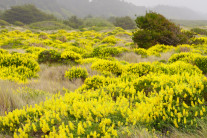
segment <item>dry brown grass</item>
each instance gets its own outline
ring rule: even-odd
[[[129,130],[131,134],[129,137],[128,134],[124,134],[120,132],[123,131],[121,130],[125,128],[120,129],[121,131],[119,131],[119,134],[120,138],[156,138],[154,137],[158,138],[162,138],[160,137],[164,138],[165,137],[161,136],[162,135],[154,132],[147,131],[146,128],[138,127],[133,127],[129,128]]]
[[[83,81],[81,79],[77,79],[73,81],[69,81],[68,79],[63,76],[65,76],[65,72],[73,66],[68,65],[56,66],[50,66],[43,64],[40,65],[41,70],[39,73],[40,78],[38,80],[34,80],[30,82],[27,86],[34,89],[37,89],[45,91],[52,93],[62,92],[63,88],[67,89],[70,91],[74,91],[78,88],[83,84]],[[90,67],[92,65],[88,64],[86,65],[82,65],[79,67],[84,67],[88,70],[89,76],[97,75],[98,73],[97,71],[93,71]]]
[[[11,111],[17,108],[21,108],[24,104],[24,103],[20,97],[13,94],[13,90],[17,88],[18,86],[14,83],[7,81],[0,81],[0,98],[1,96],[0,105],[0,115],[4,114],[6,110],[7,111]]]
[[[130,63],[134,63],[147,62],[153,62],[163,60],[167,61],[171,56],[174,52],[170,52],[164,53],[161,54],[161,57],[151,56],[144,58],[141,57],[141,55],[137,55],[137,54],[133,52],[129,52],[127,53],[123,53],[121,56],[116,59],[121,60],[122,60],[126,61]]]
[[[0,134],[0,138],[12,138],[12,136],[5,136]]]
[[[7,49],[9,52],[10,53],[14,52],[21,53],[25,53],[25,50],[21,49]]]
[[[28,83],[24,84],[18,84],[14,82],[0,80],[0,98],[1,96],[0,105],[0,115],[3,115],[5,111],[11,111],[18,108],[22,108],[23,106],[30,105],[38,104],[39,102],[44,101],[46,97],[50,97],[52,95],[56,93],[60,93],[63,94],[66,92],[62,89],[64,88],[68,90],[73,92],[74,91],[78,88],[84,83],[82,79],[77,79],[73,81],[69,81],[68,79],[64,77],[65,75],[66,70],[67,70],[72,67],[69,65],[61,65],[63,66],[57,65],[49,66],[45,64],[41,64],[40,66],[41,70],[39,73],[39,78],[37,79],[30,80]],[[90,68],[91,64],[86,64],[88,65],[81,65],[81,67],[85,67],[88,71],[90,77],[91,76],[99,74],[98,72],[93,70]],[[35,90],[39,90],[45,92],[45,94],[38,95],[34,97],[31,97],[30,93],[35,92]],[[17,94],[15,94],[15,93],[17,90],[21,92]],[[24,89],[24,88],[29,88],[25,90]],[[26,92],[30,92],[29,94]]]
[[[27,85],[27,87],[29,87],[33,89],[37,89],[49,92],[54,94],[55,93],[62,92],[63,88],[65,88],[71,91],[73,91],[79,87],[83,84],[82,80],[76,79],[78,80],[73,81],[73,82],[68,80],[64,77],[66,70],[67,70],[71,67],[69,66],[64,65],[62,66],[50,66],[43,64],[40,65],[41,71],[39,72],[39,76],[38,80],[34,80],[30,81]]]

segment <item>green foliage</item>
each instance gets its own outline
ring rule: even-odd
[[[67,71],[66,70],[65,77],[68,78],[70,80],[71,80],[75,79],[80,78],[84,80],[88,77],[88,73],[86,68],[77,67],[76,69],[76,67],[72,67],[72,68]]]
[[[45,50],[41,52],[38,56],[38,62],[41,63],[46,63],[47,62],[52,63],[56,63],[61,61],[61,53],[55,50]]]
[[[0,19],[0,26],[6,26],[11,25],[9,23],[5,21]]]
[[[71,27],[68,26],[63,24],[63,23],[56,21],[40,21],[42,22],[38,22],[30,24],[29,27],[33,29],[48,30],[59,30],[60,29],[71,30]]]
[[[203,56],[201,57],[197,57],[195,60],[195,64],[198,68],[202,70],[204,74],[207,74],[207,56]]]
[[[17,26],[25,26],[23,25],[25,24],[20,21],[15,21],[13,24]]]
[[[160,44],[171,45],[175,46],[179,44],[183,44],[188,43],[189,35],[188,35],[185,33],[181,32],[181,29],[173,23],[168,20],[163,16],[161,14],[153,13],[155,12],[150,12],[143,16],[137,17],[136,21],[137,27],[141,30],[137,30],[133,35],[133,40],[139,47],[144,48],[148,48],[156,44]]]
[[[124,29],[135,29],[136,28],[136,24],[134,20],[128,16],[124,16],[126,17],[112,17],[109,19],[114,25],[114,26],[123,28]]]
[[[82,19],[80,19],[76,16],[71,16],[73,17],[68,18],[68,20],[64,20],[63,23],[68,26],[73,27],[71,28],[77,29],[81,27],[82,27],[83,23]]]
[[[191,31],[197,34],[203,35],[207,35],[207,30],[199,28],[192,28]]]
[[[197,66],[200,70],[202,70],[205,75],[207,72],[207,57],[205,56],[201,56],[200,54],[194,53],[178,53],[180,54],[175,54],[170,57],[168,61],[171,63],[178,61],[183,61],[189,63],[190,63]]]
[[[56,20],[55,16],[49,15],[37,9],[35,6],[31,5],[24,5],[22,6],[14,6],[4,12],[2,16],[2,19],[8,22],[13,24],[14,22],[19,21],[25,24],[28,24],[41,21],[50,20]]]
[[[201,56],[198,54],[191,53],[187,53],[183,52],[185,53],[180,53],[172,55],[168,60],[169,63],[172,63],[178,61],[184,61],[190,63],[191,63],[196,59],[194,58]]]
[[[81,55],[75,52],[66,50],[67,51],[63,51],[62,53],[56,50],[46,50],[42,51],[42,49],[40,49],[41,51],[38,56],[38,62],[41,63],[68,63],[74,62],[79,63],[81,58],[82,58]],[[37,50],[39,50],[38,48]]]

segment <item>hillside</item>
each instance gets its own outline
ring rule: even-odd
[[[188,8],[182,7],[183,8],[179,7],[175,7],[160,5],[158,6],[157,6],[153,8],[152,9],[152,10],[157,12],[160,13],[166,17],[170,18],[171,19],[186,20],[198,20],[207,19],[207,17],[204,15],[200,13],[194,11]]]
[[[203,20],[207,19],[205,15],[202,14],[187,8],[174,7],[166,6],[159,6],[152,8],[149,9],[145,7],[141,6],[136,6],[130,3],[124,2],[126,1],[114,0],[94,0],[90,2],[89,0],[36,0],[0,0],[0,10],[4,10],[9,8],[12,6],[16,5],[29,4],[33,4],[39,8],[40,9],[48,13],[51,13],[58,17],[62,18],[66,18],[72,15],[75,15],[81,17],[85,17],[89,15],[98,16],[102,16],[106,17],[113,16],[129,16],[133,17],[136,15],[141,15],[145,14],[145,12],[149,10],[156,11],[164,15],[168,18],[173,19],[197,20]]]

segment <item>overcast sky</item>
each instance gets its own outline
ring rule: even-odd
[[[186,7],[191,9],[195,11],[199,11],[205,13],[207,13],[207,0],[124,0],[130,2],[131,2],[139,6],[145,6],[150,7],[158,5],[169,5],[173,6]]]

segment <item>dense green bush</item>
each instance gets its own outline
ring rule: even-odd
[[[13,24],[15,21],[19,21],[25,24],[28,24],[41,21],[50,20],[56,20],[55,16],[49,15],[43,12],[38,9],[33,5],[24,5],[22,6],[14,6],[4,12],[2,16],[2,19],[8,22]]]
[[[55,50],[45,50],[41,52],[38,56],[38,61],[39,63],[43,63],[50,62],[48,63],[60,62],[61,60],[61,53]]]
[[[143,16],[137,17],[136,21],[137,27],[140,29],[133,33],[133,40],[139,47],[144,48],[148,48],[156,44],[160,44],[171,45],[175,46],[179,44],[189,43],[188,40],[190,36],[185,33],[186,32],[181,32],[181,28],[177,26],[173,23],[168,20],[163,16],[161,14],[153,13],[155,12],[150,12]]]
[[[59,30],[60,29],[71,30],[71,27],[68,26],[60,22],[56,21],[40,21],[42,22],[38,22],[30,24],[29,27],[33,29],[48,30]]]
[[[197,57],[195,60],[195,64],[199,69],[203,71],[204,74],[207,74],[207,57],[205,56],[201,56],[203,57]]]
[[[128,16],[124,16],[126,17],[112,17],[108,20],[111,21],[114,25],[114,26],[123,28],[124,29],[135,29],[136,28],[136,24],[134,20]]]

